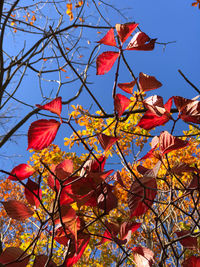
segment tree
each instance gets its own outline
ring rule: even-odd
[[[14,100],[29,106],[23,99],[19,99],[14,96],[27,77],[32,78],[32,73],[36,74],[40,87],[37,107],[33,109],[2,137],[0,144],[2,148],[20,127],[28,125],[28,149],[34,153],[27,164],[23,162],[16,166],[9,172],[2,168],[0,172],[7,176],[1,189],[13,186],[10,195],[3,194],[1,231],[3,234],[1,242],[4,249],[0,256],[0,263],[4,265],[63,266],[81,265],[98,266],[115,264],[119,266],[186,266],[198,266],[199,258],[199,164],[197,160],[199,153],[198,126],[200,119],[198,98],[190,99],[180,96],[171,96],[164,105],[163,97],[156,95],[146,96],[147,92],[160,88],[162,84],[156,77],[142,72],[135,76],[126,54],[141,51],[152,53],[156,44],[165,46],[169,43],[160,43],[142,31],[141,26],[134,22],[119,23],[114,26],[109,23],[101,8],[108,7],[122,16],[121,10],[100,0],[100,8],[95,1],[88,2],[82,1],[65,3],[58,1],[45,3],[38,1],[26,7],[21,0],[13,2],[1,2],[1,40],[0,44],[1,72],[1,109]],[[106,110],[93,92],[87,77],[93,73],[94,63],[97,75],[109,75],[115,66],[115,72],[110,102],[113,111]],[[13,55],[3,42],[9,27],[16,37],[22,38],[21,32],[30,36],[30,43],[26,44]],[[104,30],[104,34],[100,37],[96,46],[88,52],[85,48],[84,42],[89,30]],[[64,138],[66,147],[73,148],[74,152],[65,152],[53,143],[57,134],[62,128],[69,129],[72,136]],[[83,88],[95,106],[89,108],[79,104],[71,106],[67,115],[63,107],[80,98]],[[79,89],[67,99],[62,89],[68,83]],[[189,125],[180,137],[174,134],[181,121]],[[122,63],[131,78],[120,82],[120,69]],[[95,9],[103,21],[102,26],[98,26],[98,17],[86,16]],[[199,95],[199,89],[179,70],[184,79]],[[51,90],[44,89],[45,82],[54,82],[58,85]],[[164,131],[158,130],[158,134],[150,134],[150,130],[164,125]],[[106,162],[112,158],[111,163],[116,164],[111,171]],[[26,123],[35,113],[40,117]],[[151,143],[151,148],[148,153],[144,143]],[[69,21],[65,22],[63,16],[66,11]],[[82,62],[82,55],[88,59]]]

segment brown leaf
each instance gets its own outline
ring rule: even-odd
[[[13,219],[20,220],[24,220],[30,217],[35,213],[23,203],[19,201],[15,200],[10,200],[6,202],[1,202],[3,205],[9,217]]]
[[[2,264],[6,264],[7,267],[26,267],[29,261],[30,256],[29,256],[21,249],[17,247],[8,247],[1,253],[0,258],[0,263]],[[20,259],[20,257],[23,253],[23,255]],[[10,262],[14,262],[10,264],[9,264]],[[24,257],[24,261],[23,259]]]

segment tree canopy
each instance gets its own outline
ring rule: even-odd
[[[127,16],[122,4],[118,5],[110,1],[64,1],[60,0],[46,1],[37,0],[28,2],[21,0],[14,1],[1,1],[0,6],[0,62],[1,66],[0,79],[0,103],[1,109],[0,122],[3,126],[0,139],[0,147],[4,148],[15,142],[23,129],[27,136],[18,138],[23,142],[17,144],[27,156],[14,166],[9,163],[1,167],[2,180],[0,184],[1,208],[0,266],[137,266],[141,267],[166,266],[199,266],[200,261],[199,248],[199,196],[199,134],[200,114],[199,89],[187,75],[179,68],[177,73],[194,95],[190,97],[182,96],[175,92],[169,97],[161,90],[165,86],[158,73],[152,72],[145,73],[145,59],[159,47],[165,50],[177,44],[175,40],[160,41],[158,36],[145,31],[140,21],[135,21]],[[18,119],[11,107],[16,102],[23,111],[23,115]],[[131,56],[134,52],[136,59],[133,65],[140,65],[137,72],[131,62]],[[115,15],[118,19],[113,25],[108,18]],[[190,8],[198,7],[198,1],[191,4]]]

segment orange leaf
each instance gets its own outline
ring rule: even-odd
[[[136,83],[136,80],[128,83],[119,83],[118,86],[120,89],[130,94],[134,93],[133,92],[133,89]]]

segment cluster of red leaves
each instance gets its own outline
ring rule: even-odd
[[[200,122],[200,101],[187,99],[179,96],[174,96],[169,99],[165,105],[163,103],[163,99],[161,96],[155,95],[149,97],[143,101],[143,103],[147,110],[145,114],[143,116],[138,124],[138,126],[144,129],[149,130],[157,126],[159,126],[163,125],[168,122],[168,121],[173,119],[170,113],[173,100],[175,105],[179,112],[178,119],[176,120],[181,119],[185,122],[190,122],[199,124]]]
[[[117,32],[118,37],[120,41],[120,44],[118,48],[115,38],[114,31],[112,27],[106,34],[98,43],[115,47],[121,50],[124,43],[132,33],[132,32],[136,30],[138,24],[134,23],[127,23],[125,24],[116,24],[115,28]],[[133,37],[127,46],[125,50],[138,50],[149,51],[154,49],[154,47],[156,39],[150,39],[148,35],[147,35],[143,32],[137,32]],[[119,56],[121,51],[117,52],[111,51],[106,51],[99,55],[96,62],[97,66],[97,75],[103,75],[109,71],[112,67],[116,60]]]

